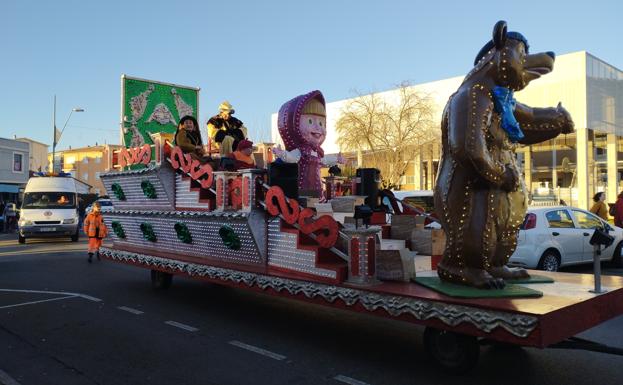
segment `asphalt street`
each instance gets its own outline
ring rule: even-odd
[[[458,377],[438,372],[426,355],[422,342],[423,327],[377,318],[210,284],[176,276],[170,289],[160,292],[151,288],[148,270],[106,261],[86,262],[86,241],[30,241],[25,245],[18,245],[15,235],[0,235],[0,383],[29,385],[60,384],[350,384],[358,385],[405,384],[587,384],[620,384],[623,380],[623,357],[583,351],[483,346],[478,366],[471,373]],[[581,334],[586,338],[623,348],[623,317],[619,317]],[[587,266],[566,271],[580,272],[589,271]],[[606,269],[606,273],[621,275],[622,271]]]

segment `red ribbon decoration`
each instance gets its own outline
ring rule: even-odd
[[[273,186],[266,192],[266,208],[269,213],[274,216],[282,215],[285,222],[291,225],[297,223],[302,233],[307,234],[315,233],[317,241],[320,247],[329,248],[333,246],[337,240],[338,232],[338,224],[332,217],[325,215],[320,217],[316,220],[312,219],[315,213],[312,209],[306,208],[301,211],[298,202],[292,198],[287,200],[283,191],[279,186]],[[277,204],[274,203],[276,198]]]
[[[146,165],[150,163],[151,159],[151,147],[149,144],[145,144],[141,147],[129,148],[122,148],[118,155],[118,164],[120,167],[124,167],[140,163]]]
[[[202,188],[207,189],[211,187],[213,180],[213,168],[208,164],[202,164],[197,160],[193,159],[189,154],[184,154],[181,149],[182,148],[176,146],[171,149],[170,161],[173,168],[181,170],[190,175],[191,179],[199,182]]]

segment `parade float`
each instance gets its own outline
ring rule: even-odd
[[[530,142],[545,140],[573,127],[563,109],[529,109],[515,104],[511,94],[500,108],[488,95],[494,86],[515,87],[505,81],[517,70],[524,77],[516,79],[522,88],[532,79],[551,70],[553,54],[538,55],[539,67],[527,68],[527,43],[520,34],[507,33],[505,23],[497,23],[492,41],[482,50],[471,73],[447,106],[443,120],[444,157],[436,190],[439,221],[378,190],[378,170],[361,168],[352,184],[336,174],[320,178],[320,167],[328,164],[322,152],[324,99],[318,90],[289,100],[279,111],[279,127],[286,149],[274,151],[280,159],[261,168],[229,170],[221,162],[205,161],[183,151],[173,141],[171,133],[151,133],[152,144],[138,141],[114,155],[117,170],[100,175],[116,209],[104,217],[110,229],[112,245],[100,249],[102,258],[148,269],[155,288],[168,288],[175,274],[215,283],[316,304],[424,325],[424,343],[431,356],[448,371],[461,372],[475,366],[481,343],[494,341],[536,348],[556,347],[577,348],[619,354],[622,350],[575,338],[576,334],[623,313],[623,278],[543,272],[531,277],[527,272],[507,269],[505,265],[525,209],[521,179],[513,162],[511,141]],[[510,135],[501,126],[520,126],[511,117],[514,108],[525,133]],[[440,222],[443,230],[423,227],[432,220]],[[518,56],[517,68],[508,65],[510,56]],[[134,100],[144,113],[146,101]],[[140,114],[128,121],[133,128]],[[382,202],[393,208],[390,215]]]

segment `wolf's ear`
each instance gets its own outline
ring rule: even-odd
[[[493,41],[495,46],[498,50],[502,48],[505,44],[507,36],[507,24],[504,20],[499,20],[495,25],[493,31]]]

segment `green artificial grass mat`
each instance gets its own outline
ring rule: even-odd
[[[437,277],[416,277],[415,282],[433,290],[452,297],[469,298],[536,298],[544,296],[542,292],[515,284],[511,284],[507,283],[504,289],[481,289],[442,281]]]

